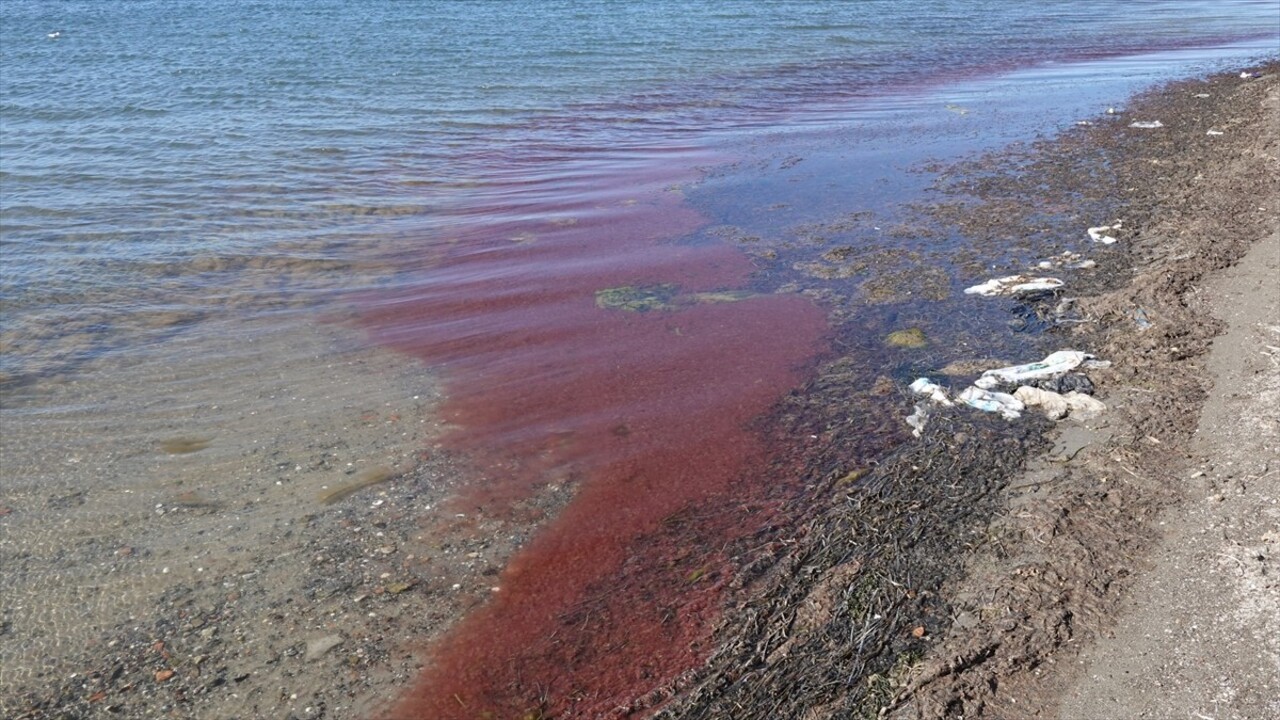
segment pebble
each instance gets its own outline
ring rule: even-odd
[[[171,669],[165,669],[163,670],[156,671],[154,678],[155,677],[156,682],[164,682],[169,680],[175,676],[175,671]]]
[[[332,649],[343,643],[344,639],[341,635],[335,634],[313,639],[307,642],[304,658],[307,661],[314,661],[319,659]]]

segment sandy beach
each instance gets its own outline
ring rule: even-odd
[[[962,227],[983,243],[1026,232],[1040,204],[1081,207],[1081,226],[1118,226],[1091,271],[1076,274],[1071,307],[1031,306],[1027,316],[1051,324],[1050,339],[1112,363],[1088,374],[1108,410],[1096,419],[1022,423],[941,411],[918,439],[868,468],[823,468],[785,524],[744,541],[707,662],[613,712],[615,717],[726,718],[1266,718],[1280,715],[1280,583],[1280,421],[1280,158],[1280,67],[1273,62],[1251,77],[1227,74],[1160,87],[1055,139],[965,161],[942,172],[937,204],[920,208],[921,222]],[[67,419],[62,443],[15,425],[5,429],[6,492],[1,501],[0,715],[14,718],[397,718],[427,659],[426,647],[495,592],[507,559],[571,498],[571,488],[548,485],[505,520],[470,517],[447,502],[474,467],[439,447],[441,391],[429,369],[357,344],[357,329],[339,323],[261,338],[253,352],[288,346],[294,364],[283,373],[154,414],[155,424],[103,442],[91,440],[104,418]],[[65,393],[130,394],[145,405],[149,383],[217,371],[204,347],[189,346],[181,357],[113,369],[112,387],[67,387]],[[65,470],[65,486],[23,482],[50,465]],[[884,391],[906,417],[915,401],[903,386]],[[218,437],[229,417],[242,429],[234,443]],[[981,371],[955,370],[956,388]],[[1087,217],[1094,207],[1114,208],[1117,216]],[[305,403],[308,412],[263,412]]]

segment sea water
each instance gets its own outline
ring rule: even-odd
[[[717,133],[791,127],[818,119],[838,122],[903,102],[900,95],[974,76],[1085,58],[1117,57],[1153,49],[1221,47],[1244,38],[1274,39],[1277,9],[1269,0],[1027,3],[995,2],[646,2],[367,2],[357,8],[341,2],[8,2],[0,6],[0,226],[3,240],[0,378],[8,385],[63,373],[104,354],[143,352],[210,319],[312,306],[333,291],[382,285],[397,274],[397,253],[440,240],[488,182],[537,182],[537,200],[552,203],[583,189],[559,174],[558,165],[599,149],[593,171],[618,174],[655,148],[702,148]],[[695,152],[666,163],[706,164]],[[523,220],[539,211],[526,201]]]

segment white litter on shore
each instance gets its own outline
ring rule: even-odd
[[[1105,233],[1121,229],[1121,223],[1117,222],[1112,225],[1091,227],[1087,229],[1087,234],[1093,242],[1105,244],[1112,244],[1118,241],[1115,237]]]
[[[1039,407],[1044,414],[1051,420],[1058,420],[1065,417],[1069,411],[1068,403],[1063,396],[1055,392],[1041,389],[1030,386],[1021,386],[1013,393],[1014,397],[1029,407]]]
[[[1062,394],[1030,386],[1020,386],[1012,395],[1028,407],[1039,407],[1048,418],[1056,421],[1068,416],[1081,420],[1094,418],[1106,410],[1105,404],[1088,395],[1075,391]]]
[[[1106,411],[1106,405],[1100,401],[1088,395],[1075,391],[1071,391],[1063,395],[1070,408],[1070,414],[1077,419],[1090,419],[1099,415]]]
[[[1015,397],[1004,393],[988,391],[974,385],[965,390],[957,397],[960,402],[985,412],[991,412],[998,413],[1003,417],[1010,420],[1019,418],[1025,407],[1022,402]]]
[[[1205,133],[1210,136],[1221,136],[1225,134],[1223,131],[1211,129]]]
[[[1027,407],[1039,407],[1046,416],[1055,421],[1070,416],[1079,420],[1088,420],[1106,411],[1106,405],[1087,394],[1074,390],[1062,393],[1023,383],[1057,378],[1081,366],[1092,368],[1110,368],[1111,362],[1094,360],[1092,355],[1081,351],[1063,350],[1052,353],[1039,362],[988,370],[971,385],[954,398],[957,402],[984,412],[997,413],[1009,420],[1018,419]],[[930,402],[915,402],[913,413],[905,418],[915,437],[921,436],[933,412],[930,403],[949,407],[954,405],[945,388],[925,377],[919,377],[908,386],[914,394],[927,397]],[[1012,394],[993,390],[1003,383],[1019,386]],[[1079,383],[1071,383],[1072,387],[1080,387]],[[1091,387],[1086,377],[1084,385]]]
[[[909,389],[914,393],[918,395],[926,395],[932,402],[945,406],[953,406],[953,403],[948,396],[945,388],[933,382],[926,378],[921,377],[911,383]]]
[[[1065,282],[1056,278],[1043,278],[1020,275],[1014,275],[1001,278],[992,279],[980,284],[964,289],[964,294],[976,294],[987,296],[1015,295],[1031,292],[1054,290],[1063,286]]]
[[[1088,269],[1096,266],[1096,262],[1092,260],[1083,259],[1080,254],[1069,251],[1065,251],[1056,257],[1041,261],[1037,264],[1036,269],[1041,270],[1050,270],[1062,267],[1069,269]]]
[[[913,428],[912,435],[917,438],[921,436],[929,420],[931,413],[926,403],[917,403],[914,408],[914,412],[905,419],[906,423]]]
[[[1019,384],[1035,380],[1057,377],[1073,370],[1092,358],[1090,354],[1080,351],[1062,350],[1050,354],[1043,360],[1038,362],[989,370],[975,381],[975,386],[984,389],[990,389],[1002,383]]]
[[[1164,127],[1162,122],[1158,120],[1152,121],[1136,121],[1130,124],[1130,128],[1151,129],[1161,128]]]

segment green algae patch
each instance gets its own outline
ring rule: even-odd
[[[670,284],[648,286],[624,286],[600,290],[595,293],[595,304],[602,309],[621,310],[632,312],[644,312],[673,309],[677,286]]]
[[[885,338],[885,343],[889,346],[910,349],[915,349],[922,348],[928,345],[928,340],[924,332],[919,328],[908,328],[910,329],[899,330],[889,333]]]
[[[736,302],[758,296],[757,293],[741,290],[729,290],[725,291],[718,291],[694,293],[690,297],[694,302],[707,304],[712,303],[723,303]]]

